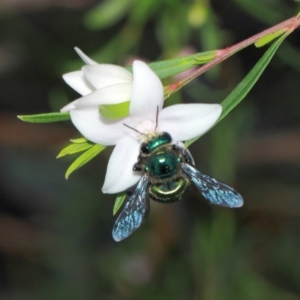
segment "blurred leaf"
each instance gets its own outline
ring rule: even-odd
[[[89,142],[84,142],[86,143],[76,143],[69,145],[61,150],[57,157],[58,158],[62,157],[66,155],[73,154],[80,152],[81,152],[90,148],[94,145],[93,144]]]
[[[84,165],[97,155],[107,147],[105,146],[96,144],[93,146],[81,155],[71,164],[67,170],[65,176],[67,180],[71,173],[72,173],[76,170]]]
[[[273,43],[270,47],[256,64],[252,69],[246,76],[230,94],[225,98],[221,104],[223,109],[220,117],[217,122],[217,123],[221,120],[234,108],[243,100],[260,77],[279,47],[283,40],[287,37],[289,33],[286,33]],[[193,142],[197,140],[200,136],[188,141],[185,144],[186,147],[190,146]]]
[[[70,120],[70,116],[69,112],[58,112],[54,113],[48,113],[42,114],[30,115],[16,116],[21,120],[26,122],[37,123],[46,123],[62,121],[66,121]]]
[[[126,197],[126,194],[124,193],[120,194],[119,194],[116,199],[115,202],[113,209],[113,215],[115,215],[122,205]]]
[[[95,7],[89,12],[85,15],[84,22],[87,28],[92,29],[103,29],[108,27],[118,22],[128,11],[131,5],[132,1],[130,0],[108,0],[101,3],[96,7]]]
[[[129,23],[124,26],[120,32],[112,37],[109,42],[100,48],[98,52],[94,53],[93,57],[97,62],[101,63],[106,62],[104,63],[114,62],[120,59],[121,56],[128,53],[134,53],[136,48],[139,46],[139,42],[142,34],[143,29],[143,25],[137,26],[134,24]]]
[[[203,24],[207,21],[208,15],[208,3],[210,2],[202,1],[195,1],[191,7],[188,13],[188,21],[190,26],[194,28],[201,28]]]
[[[102,116],[109,119],[118,119],[126,117],[129,115],[129,107],[130,103],[128,100],[127,102],[123,102],[118,104],[110,105],[101,105],[99,109]]]
[[[130,12],[129,21],[135,24],[135,26],[145,25],[148,20],[154,15],[161,6],[161,5],[160,1],[154,0],[142,0],[144,1],[136,0],[132,0],[134,3],[132,7],[132,11]]]
[[[217,18],[214,12],[211,7],[211,2],[205,2],[205,19],[203,25],[201,26],[201,30],[198,30],[200,42],[202,46],[203,51],[210,49],[219,49],[224,43],[224,36],[220,29],[218,25]],[[206,72],[206,77],[210,80],[214,82],[219,74],[220,70],[220,63],[213,68]]]
[[[230,255],[230,252],[233,251],[233,244],[235,232],[235,225],[234,214],[232,210],[219,210],[216,208],[212,210],[213,217],[210,231],[211,235],[210,240],[213,245],[213,249],[212,249],[215,259],[221,259],[222,257]]]
[[[274,1],[268,1],[268,3],[264,2],[260,0],[254,1],[256,0],[233,0],[241,7],[251,15],[255,17],[257,19],[265,23],[269,24],[273,24],[279,22],[282,18],[283,9],[283,5],[281,5],[281,10],[278,10],[278,7],[276,7],[276,2]]]
[[[119,60],[121,56],[131,52],[131,53],[135,53],[135,48],[139,46],[139,41],[144,26],[136,26],[135,24],[127,23],[122,28],[119,32],[112,36],[108,42],[100,47],[98,51],[94,52],[93,54],[89,54],[89,56],[99,63],[114,63]],[[81,59],[76,59],[68,61],[62,65],[60,72],[63,73],[70,72],[76,70],[81,69],[83,63]]]
[[[261,47],[272,41],[276,38],[280,36],[281,35],[286,32],[286,29],[280,29],[267,35],[262,37],[263,38],[258,39],[254,44],[257,48]]]
[[[159,19],[157,23],[157,29],[156,31],[158,39],[164,50],[164,57],[171,57],[180,51],[189,44],[189,41],[192,33],[189,25],[187,21],[188,7],[187,3],[181,3],[179,10],[177,6],[170,9],[162,10],[160,14]]]

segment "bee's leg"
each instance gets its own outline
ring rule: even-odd
[[[194,160],[189,150],[188,149],[184,149],[183,151],[183,155],[186,163],[190,164],[190,165],[194,166],[195,164]]]
[[[179,142],[181,143],[174,144],[172,145],[172,149],[176,151],[183,156],[184,162],[193,166],[195,165],[195,163],[193,158],[189,150],[184,147],[184,142]]]

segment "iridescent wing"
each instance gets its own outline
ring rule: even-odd
[[[147,193],[148,184],[149,182],[149,178],[147,174],[144,174],[140,180],[135,190],[126,203],[122,211],[119,215],[114,225],[112,233],[113,237],[115,241],[120,241],[126,238],[142,225],[142,223],[148,212],[149,206],[149,201]]]
[[[192,166],[188,164],[182,164],[182,169],[186,175],[187,175],[203,197],[205,201],[211,204],[234,208],[235,207],[241,207],[243,204],[243,199],[239,193],[232,188],[221,182],[209,176],[204,174],[197,170]]]

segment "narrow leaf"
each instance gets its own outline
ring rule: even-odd
[[[101,105],[99,109],[102,116],[109,119],[118,119],[126,117],[129,115],[129,106],[130,102],[128,101],[117,104],[109,105]]]
[[[62,121],[66,121],[70,120],[70,116],[69,112],[63,112],[65,113],[59,112],[55,112],[57,113],[48,113],[42,114],[28,115],[18,116],[19,119],[26,122],[35,123],[48,123]]]
[[[90,148],[94,145],[91,143],[85,142],[87,143],[77,143],[69,145],[61,150],[57,157],[58,158],[60,158],[66,155],[74,154],[80,152],[81,152]]]
[[[178,58],[165,60],[154,62],[148,63],[149,67],[153,70],[160,79],[163,79],[177,74],[185,71],[198,65],[207,63],[207,62],[211,61],[217,57],[218,49],[214,51],[210,51],[198,53],[192,55],[180,57]],[[132,67],[127,67],[128,70],[132,72]]]
[[[119,21],[126,13],[130,7],[131,1],[129,0],[108,0],[106,1],[102,1],[98,6],[93,8],[90,12],[88,12],[84,19],[85,25],[90,29],[97,29],[97,30],[109,27]]]
[[[273,32],[267,35],[262,37],[256,41],[254,45],[258,48],[263,46],[272,41],[276,38],[285,33],[286,31],[286,29],[280,29],[278,30]]]
[[[107,147],[100,145],[96,144],[82,154],[71,164],[67,170],[65,176],[67,180],[71,173],[72,173],[76,170],[84,165],[97,155]]]
[[[286,33],[273,43],[252,69],[246,76],[230,94],[225,98],[221,104],[223,109],[220,117],[217,122],[217,123],[221,120],[234,108],[243,100],[260,77],[279,47],[282,42],[286,37],[289,33]],[[191,140],[185,142],[185,146],[188,147],[201,136]]]
[[[77,139],[71,139],[70,141],[73,143],[79,144],[82,143],[86,143],[88,140],[85,138],[79,138]]]
[[[151,68],[158,76],[161,79],[169,77],[185,71],[198,65],[206,63],[214,59],[217,55],[217,51],[211,51],[207,52],[199,53],[187,56],[174,59],[161,61],[150,63],[148,64]]]
[[[120,195],[119,193],[115,201],[113,209],[113,215],[115,215],[122,205],[126,197],[126,193],[121,193]]]
[[[195,60],[200,64],[203,64],[211,61],[217,57],[218,51],[216,50],[214,51],[210,51],[199,53],[194,56]]]

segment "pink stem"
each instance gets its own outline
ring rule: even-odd
[[[300,25],[300,18],[298,14],[297,16],[293,17],[278,24],[241,42],[234,45],[217,51],[217,56],[215,59],[199,68],[190,74],[185,78],[181,80],[166,87],[165,92],[166,98],[200,75],[216,65],[223,61],[237,52],[254,43],[261,38],[278,30],[283,29],[287,32],[288,31],[292,32],[294,30]]]

